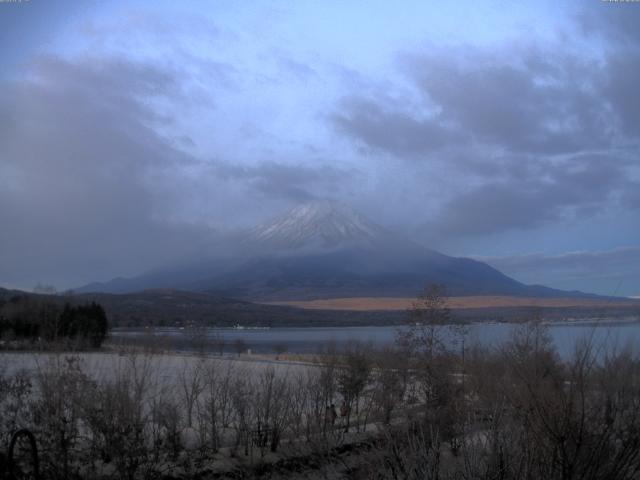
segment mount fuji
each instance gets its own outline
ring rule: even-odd
[[[278,250],[317,249],[327,249],[353,246],[374,247],[389,237],[390,232],[369,220],[355,211],[342,204],[325,200],[303,204],[294,208],[285,214],[271,221],[256,227],[250,231],[247,241],[269,248]]]
[[[81,292],[126,293],[149,289],[166,288],[215,293],[227,296],[257,301],[300,300],[365,296],[369,297],[414,296],[428,283],[443,283],[450,295],[500,295],[542,297],[586,296],[579,292],[566,292],[545,287],[526,285],[503,274],[487,264],[471,259],[448,256],[426,248],[373,222],[345,205],[330,201],[316,201],[297,206],[281,216],[244,232],[235,242],[235,250],[210,260],[201,260],[169,268],[161,268],[133,278],[119,278],[103,283],[91,283],[77,290]]]

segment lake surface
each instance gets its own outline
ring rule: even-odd
[[[253,353],[272,353],[276,351],[285,351],[295,353],[315,353],[332,343],[339,349],[354,341],[368,343],[379,346],[392,344],[400,327],[390,326],[370,327],[296,327],[261,329],[236,329],[214,328],[193,330],[188,328],[116,329],[111,332],[114,339],[134,339],[147,342],[162,341],[169,349],[182,350],[192,350],[194,344],[208,342],[207,348],[213,350],[216,340],[223,339],[225,352],[233,352],[240,348],[250,349]],[[640,322],[601,322],[599,323],[569,323],[549,325],[549,332],[560,355],[566,358],[572,354],[578,342],[585,339],[592,338],[597,346],[604,348],[631,348],[635,353],[640,352]],[[475,324],[467,326],[466,346],[478,344],[489,347],[496,347],[508,340],[518,325],[503,323]]]

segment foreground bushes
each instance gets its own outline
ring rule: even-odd
[[[397,346],[380,352],[355,343],[342,353],[326,352],[319,366],[297,367],[255,365],[205,358],[144,355],[133,353],[109,356],[108,364],[88,365],[91,356],[53,355],[29,372],[16,370],[0,372],[0,437],[5,443],[9,432],[24,426],[34,430],[41,449],[41,466],[46,478],[185,478],[221,468],[243,478],[262,472],[250,460],[261,462],[278,452],[304,459],[327,478],[430,479],[634,479],[640,468],[640,361],[629,353],[597,351],[586,341],[569,361],[559,359],[543,326],[527,323],[502,348],[494,350],[447,348],[440,337],[442,330],[421,326],[405,332]],[[350,461],[343,460],[348,449]]]
[[[627,352],[606,352],[585,341],[568,362],[560,361],[544,328],[527,324],[499,351],[476,350],[468,353],[463,375],[438,387],[448,398],[441,406],[423,403],[424,413],[387,430],[379,451],[378,459],[367,472],[369,478],[438,479],[637,479],[640,468],[640,361]]]
[[[328,427],[323,418],[315,418],[313,412],[325,413],[324,400],[330,396],[318,383],[320,370],[300,371],[294,374],[269,368],[254,372],[227,361],[172,357],[178,364],[171,363],[169,375],[163,364],[165,357],[133,354],[107,356],[110,360],[98,367],[85,365],[82,356],[60,354],[47,356],[35,371],[6,371],[0,375],[0,427],[1,449],[6,450],[9,434],[19,427],[27,427],[35,433],[41,450],[41,468],[46,478],[157,478],[168,475],[187,475],[203,469],[216,458],[237,456],[259,458],[278,449],[284,439],[290,445],[300,436],[315,440]]]

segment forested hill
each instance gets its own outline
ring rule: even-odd
[[[288,306],[264,305],[206,293],[171,290],[151,290],[127,294],[100,294],[42,295],[0,288],[0,316],[3,307],[11,298],[26,296],[36,302],[56,303],[60,309],[67,303],[74,305],[85,305],[94,302],[104,307],[111,327],[126,326],[136,327],[145,326],[179,326],[194,325],[228,327],[237,325],[271,327],[296,326],[327,326],[386,325],[403,324],[408,318],[406,310],[386,311],[312,310]],[[534,311],[529,307],[457,308],[452,311],[452,319],[463,321],[519,321],[541,316],[549,320],[564,320],[568,318],[604,318],[640,316],[640,307],[630,302],[629,306],[539,307]]]
[[[14,297],[27,296],[35,302],[49,302],[57,304],[61,307],[66,303],[73,305],[80,305],[94,302],[103,306],[107,314],[110,326],[169,326],[200,325],[225,327],[238,325],[249,326],[307,326],[391,324],[403,322],[406,317],[405,312],[365,312],[308,310],[292,307],[258,304],[211,294],[173,290],[150,290],[127,294],[101,294],[41,295],[14,290],[0,289],[0,308]]]

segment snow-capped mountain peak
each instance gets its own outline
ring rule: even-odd
[[[308,202],[297,206],[278,218],[258,226],[251,231],[250,238],[254,242],[280,249],[296,249],[308,247],[330,248],[352,244],[365,245],[371,245],[387,234],[386,230],[364,217],[354,210],[340,203],[327,200]]]

